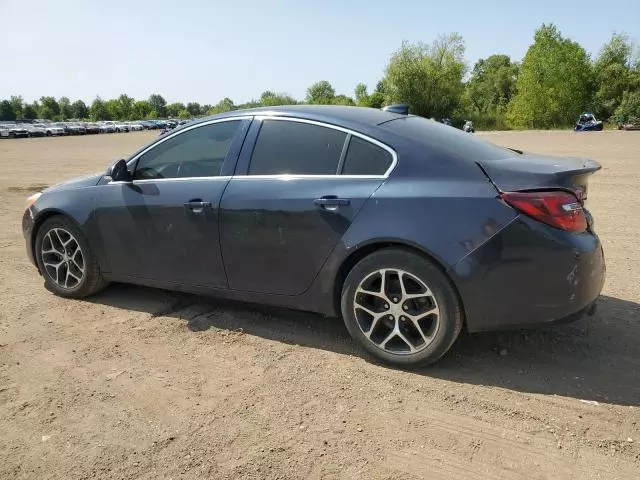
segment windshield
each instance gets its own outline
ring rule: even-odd
[[[409,116],[384,123],[381,126],[403,137],[419,141],[438,151],[465,161],[477,162],[494,161],[516,156],[516,152],[496,145],[456,128],[418,116]]]

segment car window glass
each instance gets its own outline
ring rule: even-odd
[[[249,169],[249,175],[266,175],[289,174],[312,175],[327,175],[336,174],[337,168],[346,137],[345,133],[331,128],[293,121],[265,120],[262,125],[254,148]]]
[[[392,163],[393,159],[391,154],[386,150],[370,142],[353,135],[350,140],[342,172],[343,175],[384,175]]]
[[[135,170],[134,179],[149,179],[218,176],[235,135],[239,128],[242,120],[236,120],[205,125],[183,132],[158,144],[139,158]]]
[[[394,120],[386,123],[381,126],[403,137],[428,145],[431,150],[448,156],[452,156],[463,161],[472,162],[494,161],[515,156],[515,152],[506,148],[498,146],[472,134],[466,133],[459,129],[417,116],[410,116],[405,118]]]

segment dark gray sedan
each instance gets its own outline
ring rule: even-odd
[[[125,160],[118,161],[105,172],[59,184],[31,197],[22,222],[28,254],[52,292],[75,299],[96,294],[112,280],[244,300],[342,316],[352,337],[377,358],[398,365],[434,362],[450,348],[464,326],[470,331],[525,327],[570,319],[593,312],[605,278],[603,251],[585,204],[589,176],[601,167],[592,160],[542,157],[500,147],[437,122],[411,115],[358,107],[292,106],[230,112],[187,124],[160,137]]]

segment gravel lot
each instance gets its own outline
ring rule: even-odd
[[[131,286],[115,286],[88,301],[69,301],[51,295],[25,256],[20,224],[26,195],[71,176],[103,170],[110,161],[125,156],[157,135],[152,132],[0,141],[0,299],[0,479],[169,478],[230,478],[487,479],[640,478],[640,217],[636,211],[640,194],[640,132],[609,131],[600,133],[546,132],[487,133],[492,142],[531,151],[587,156],[599,161],[604,168],[592,178],[588,204],[605,247],[608,279],[596,317],[551,329],[522,333],[470,335],[460,339],[449,354],[436,365],[420,371],[407,372],[379,366],[366,359],[352,343],[340,321],[297,312],[269,309]]]

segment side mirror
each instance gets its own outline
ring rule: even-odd
[[[132,177],[130,173],[127,168],[127,165],[124,159],[120,159],[110,166],[105,173],[105,176],[111,177],[111,180],[115,182],[118,181],[123,181],[127,182],[132,181]]]

